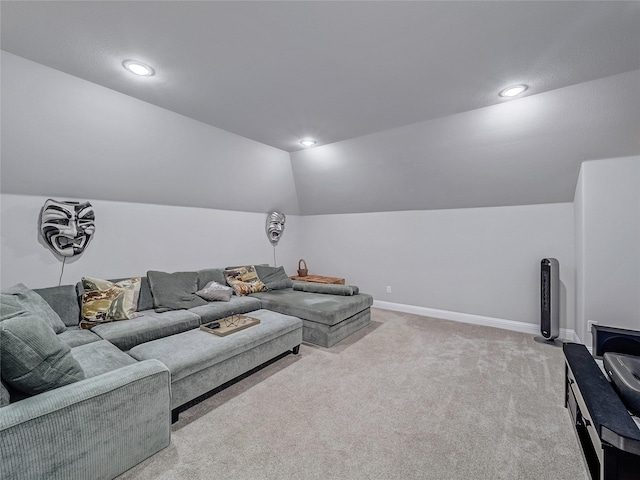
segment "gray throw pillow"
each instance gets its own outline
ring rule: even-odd
[[[287,288],[292,288],[293,284],[292,280],[287,276],[283,267],[276,267],[256,265],[255,268],[259,279],[266,285],[269,290],[275,290]]]
[[[84,378],[84,373],[80,365],[72,356],[70,347],[61,341],[46,322],[29,311],[19,315],[0,322],[0,343],[2,347],[0,354],[0,371],[2,380],[15,389],[26,394],[33,395],[75,382]]]
[[[4,383],[5,382],[0,381],[0,407],[3,407],[10,404],[10,394]]]
[[[208,301],[222,301],[229,302],[233,294],[233,289],[227,286],[222,285],[215,281],[211,281],[202,289],[196,292],[197,295],[204,299]]]
[[[163,312],[171,310],[187,309],[199,306],[206,305],[207,301],[199,297],[196,293],[198,290],[198,272],[182,272],[168,273],[156,271],[148,271],[147,276],[153,297],[154,306],[155,312]]]
[[[0,294],[0,321],[2,321],[19,316],[25,313],[26,311],[15,295]]]
[[[10,288],[2,291],[0,302],[3,310],[2,317],[4,319],[4,312],[7,308],[7,304],[12,306],[8,308],[14,308],[16,300],[22,306],[24,310],[33,313],[47,322],[56,333],[60,333],[66,330],[66,326],[59,316],[43,298],[35,292],[22,284],[18,284]]]

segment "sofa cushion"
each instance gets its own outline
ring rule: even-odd
[[[226,285],[226,280],[224,274],[224,269],[218,268],[211,268],[197,271],[198,277],[198,285],[200,290],[205,286],[212,281],[214,281],[222,285]]]
[[[262,307],[285,314],[299,317],[303,319],[330,325],[334,325],[370,307],[374,301],[370,294],[361,294],[350,296],[342,296],[312,293],[284,289],[252,294],[252,297],[260,299]]]
[[[292,280],[287,276],[283,267],[276,267],[257,265],[255,267],[259,279],[266,285],[269,290],[276,290],[286,288],[291,288],[293,284]]]
[[[150,359],[159,359],[170,369],[172,383],[191,374],[198,372],[213,365],[219,364],[225,360],[248,351],[255,347],[287,333],[302,328],[302,323],[300,319],[265,310],[259,310],[254,313],[255,317],[260,319],[260,323],[256,325],[223,337],[204,332],[199,329],[194,330],[170,337],[143,344],[131,349],[130,354],[139,361]]]
[[[161,314],[151,310],[140,312],[140,317],[124,322],[116,322],[103,324],[93,327],[92,331],[104,339],[109,341],[125,352],[138,344],[183,332],[198,327],[200,323],[200,317],[194,313],[184,310],[167,311]]]
[[[152,309],[154,309],[153,298],[148,280],[146,276],[140,277],[140,286],[138,302],[136,310],[141,311]],[[80,299],[77,304],[81,304],[81,299],[84,292],[81,281],[76,286],[78,299]],[[110,279],[111,282],[119,282],[127,279],[129,277],[123,277],[125,278]]]
[[[154,303],[154,309],[158,312],[164,312],[171,310],[187,309],[206,304],[206,301],[195,294],[198,289],[198,272],[182,272],[168,273],[156,271],[147,271],[147,277],[149,281]]]
[[[237,268],[224,270],[226,281],[234,290],[236,294],[240,296],[262,291],[267,289],[263,282],[259,279],[254,266],[245,266]]]
[[[262,305],[259,299],[243,296],[233,296],[229,302],[213,302],[206,305],[193,308],[188,311],[200,316],[202,324],[211,322],[228,316],[232,314],[241,314],[260,309]]]
[[[8,390],[4,383],[0,379],[0,407],[3,407],[10,404],[10,395]]]
[[[74,284],[35,289],[33,290],[44,299],[59,316],[63,323],[67,326],[78,326],[80,319],[80,305]]]
[[[120,350],[116,346],[105,340],[100,340],[96,342],[75,347],[71,349],[71,353],[78,362],[84,372],[86,378],[97,376],[138,362],[130,356]]]
[[[356,286],[352,286],[333,284],[325,284],[301,281],[297,281],[293,283],[293,289],[297,291],[302,291],[312,293],[316,293],[338,295],[348,296],[357,295],[360,289]]]
[[[0,294],[0,322],[11,318],[18,317],[26,313],[25,309],[19,301],[17,296],[4,294]]]
[[[82,277],[83,292],[82,297],[82,320],[79,325],[83,328],[89,328],[100,323],[131,319],[137,317],[136,313],[141,282],[140,276],[115,282],[87,277]]]
[[[211,281],[202,289],[197,291],[196,294],[202,298],[210,302],[213,301],[220,301],[229,302],[233,294],[233,289],[225,285],[221,285],[221,284],[215,281]]]
[[[28,394],[33,395],[81,380],[85,376],[80,366],[70,353],[70,347],[58,339],[51,327],[42,319],[29,312],[0,322],[0,343],[2,347],[0,354],[0,367],[2,379],[15,389]]]
[[[150,288],[149,279],[144,275],[141,279],[141,284],[138,303],[137,311],[149,310],[154,308],[153,300],[153,296]]]
[[[7,312],[7,308],[16,313],[16,306],[19,305],[26,311],[31,312],[36,316],[46,321],[56,333],[62,332],[67,328],[59,316],[43,298],[39,294],[22,284],[18,284],[2,292],[0,296],[3,310],[2,317],[4,318]]]
[[[59,339],[68,345],[73,348],[74,347],[91,343],[102,340],[101,338],[90,330],[82,329],[78,327],[70,327],[63,332],[57,335]]]

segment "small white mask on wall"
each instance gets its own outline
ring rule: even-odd
[[[57,201],[49,198],[42,208],[40,218],[40,232],[45,242],[54,253],[64,257],[70,257],[81,254],[85,250],[95,231],[95,214],[91,203],[87,202]]]
[[[275,247],[278,243],[284,231],[286,218],[284,214],[276,212],[271,212],[267,214],[265,229],[270,242]]]

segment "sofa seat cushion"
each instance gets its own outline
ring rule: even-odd
[[[241,314],[250,312],[262,308],[261,300],[245,296],[237,296],[233,295],[229,302],[212,302],[205,305],[196,307],[189,309],[189,312],[196,314],[201,318],[201,323],[208,323],[223,318],[232,314]]]
[[[75,347],[71,349],[72,356],[77,360],[84,372],[86,378],[94,377],[117,369],[137,363],[131,356],[123,352],[106,340],[99,340],[99,341]]]
[[[373,302],[372,295],[362,294],[348,296],[312,293],[297,291],[289,289],[271,291],[254,293],[252,297],[260,299],[264,308],[288,315],[292,315],[307,320],[328,325],[334,325],[370,307]]]
[[[131,349],[129,354],[137,360],[156,359],[164,363],[170,370],[172,383],[187,376],[210,367],[297,329],[302,329],[302,321],[298,318],[262,309],[250,313],[252,317],[259,318],[261,323],[223,337],[208,333],[198,329],[139,345]]]
[[[200,323],[200,317],[194,313],[184,310],[178,310],[159,313],[152,310],[140,312],[140,317],[129,320],[104,324],[93,327],[91,330],[105,340],[109,341],[125,352],[138,344],[177,334],[198,327]]]
[[[98,335],[88,330],[77,327],[68,327],[65,331],[57,335],[57,337],[72,348],[94,342],[100,341],[101,339]]]

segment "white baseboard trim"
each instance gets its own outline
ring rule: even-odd
[[[388,310],[419,315],[472,324],[504,329],[514,331],[536,335],[540,335],[539,326],[537,325],[510,320],[457,312],[447,311],[424,307],[396,303],[374,300],[373,307]],[[566,341],[581,343],[574,330],[560,328],[560,338]]]

